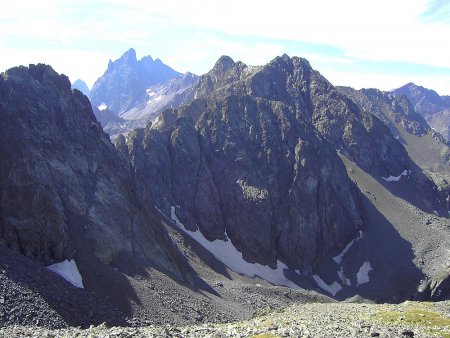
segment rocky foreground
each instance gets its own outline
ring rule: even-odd
[[[221,324],[207,324],[179,327],[168,325],[164,326],[130,327],[108,327],[104,325],[82,329],[75,328],[50,330],[40,327],[11,326],[0,329],[0,336],[5,337],[154,337],[450,337],[450,301],[434,303],[407,302],[395,305],[389,304],[333,303],[323,304],[315,303],[296,305],[282,309],[264,308],[256,312],[252,319],[247,321]]]

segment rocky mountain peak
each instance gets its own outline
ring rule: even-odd
[[[226,72],[235,65],[234,61],[231,57],[224,55],[218,59],[213,68],[211,72],[219,76],[225,73]]]
[[[123,54],[116,62],[119,64],[124,64],[133,65],[137,63],[136,51],[132,48],[131,48]]]
[[[441,98],[438,93],[431,89],[428,89],[413,83],[409,83],[393,91],[394,95],[404,95],[409,98],[416,109],[420,113],[424,112],[427,110],[438,110],[443,107],[443,102]]]
[[[10,69],[0,77],[0,114],[2,122],[0,126],[0,183],[2,211],[0,215],[0,245],[4,244],[27,256],[37,259],[47,264],[64,259],[74,258],[85,264],[95,259],[109,264],[118,255],[130,255],[139,252],[150,259],[152,249],[138,239],[143,236],[150,240],[161,235],[163,241],[170,241],[157,223],[152,224],[152,209],[142,208],[133,193],[131,166],[117,151],[94,117],[89,100],[81,92],[71,89],[69,79],[64,75],[59,75],[50,66],[39,64]],[[171,266],[163,263],[159,267],[165,268]],[[170,245],[165,250],[171,251]]]
[[[450,137],[450,101],[448,97],[444,96],[439,96],[439,94],[433,90],[416,85],[413,83],[409,83],[391,92],[396,96],[403,95],[410,100],[416,112],[423,116],[431,127],[442,135],[448,140]]]
[[[89,97],[90,95],[90,91],[87,85],[83,80],[79,79],[78,79],[72,83],[71,87],[74,89],[80,90],[83,94]]]
[[[114,114],[119,115],[145,102],[146,98],[146,90],[152,86],[159,84],[162,85],[182,74],[180,74],[165,64],[160,59],[154,60],[148,55],[140,60],[136,60],[136,54],[135,50],[131,48],[121,56],[118,60],[109,63],[108,69],[95,83],[91,91],[91,101],[96,107],[105,104]]]
[[[141,59],[141,62],[145,63],[149,63],[156,62],[161,63],[163,62],[159,59],[157,59],[153,61],[153,58],[149,55],[145,56]]]
[[[50,66],[43,64],[30,64],[29,67],[20,66],[12,68],[8,70],[4,73],[2,73],[2,78],[7,81],[9,80],[17,84],[22,83],[27,86],[31,81],[37,83],[42,86],[50,86],[58,90],[71,91],[71,84],[69,78],[66,76],[57,74]]]
[[[284,55],[261,67],[251,67],[223,56],[210,72],[200,78],[194,101],[177,109],[165,110],[152,129],[146,132],[141,141],[131,142],[132,163],[136,163],[136,173],[155,199],[158,208],[169,215],[175,205],[177,218],[190,229],[197,227],[208,240],[229,238],[246,260],[272,266],[279,260],[294,268],[316,264],[354,236],[363,225],[364,216],[358,211],[359,197],[331,143],[318,132],[310,119],[313,114],[312,100],[321,101],[321,105],[328,105],[323,97],[312,97],[311,90],[304,86],[316,75],[317,81],[327,83],[301,59]],[[152,181],[155,177],[169,183],[170,190],[159,187]],[[336,116],[335,119],[346,123],[346,116]],[[313,240],[306,240],[305,233],[311,233]],[[145,172],[144,168],[151,168],[152,173]],[[171,178],[167,173],[175,173]],[[342,136],[342,129],[337,132]]]

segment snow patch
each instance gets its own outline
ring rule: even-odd
[[[328,292],[332,295],[335,296],[342,288],[342,287],[339,283],[335,281],[331,284],[329,285],[322,280],[319,275],[313,275],[313,278],[317,285],[323,290]]]
[[[253,278],[257,276],[269,282],[274,285],[285,286],[296,289],[300,289],[300,287],[285,277],[284,270],[290,270],[284,263],[277,261],[277,266],[274,270],[268,266],[262,265],[258,263],[250,263],[244,260],[242,256],[242,253],[237,250],[229,239],[223,240],[218,239],[211,242],[204,237],[202,233],[198,229],[194,232],[187,230],[177,217],[175,210],[175,206],[171,206],[171,218],[177,226],[211,253],[220,261],[233,271]]]
[[[357,274],[357,286],[362,285],[360,284],[368,283],[370,279],[369,276],[369,272],[373,270],[369,261],[365,261],[360,268]]]
[[[355,243],[361,239],[362,239],[363,235],[363,231],[359,231],[359,236],[348,243],[340,253],[332,258],[337,264],[340,264],[343,258],[348,251],[352,246]]]
[[[73,260],[67,261],[69,260],[64,260],[63,262],[57,263],[47,266],[47,269],[51,270],[62,277],[69,282],[74,286],[78,288],[84,288],[81,275],[77,267],[75,260],[71,259]]]
[[[351,282],[350,279],[348,279],[345,275],[343,271],[343,267],[340,267],[342,268],[338,271],[338,275],[341,281],[344,285],[351,286]]]
[[[400,175],[396,176],[390,176],[386,178],[387,177],[382,177],[385,181],[389,182],[394,181],[396,182],[400,180],[402,176],[406,176],[410,174],[411,174],[411,170],[407,170],[405,169]]]
[[[164,96],[160,95],[156,97],[152,97],[155,95],[151,95],[153,96],[150,96],[150,98],[147,102],[147,104],[151,103],[155,103],[159,102],[162,98]]]
[[[108,106],[104,103],[102,103],[102,104],[98,106],[98,109],[101,111],[105,110],[105,108],[106,110]]]

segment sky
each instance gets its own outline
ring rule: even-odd
[[[190,71],[199,75],[206,73],[222,54],[250,65],[262,65],[282,54],[307,58],[311,64],[335,85],[345,85],[357,88],[375,88],[390,90],[411,82],[436,90],[440,95],[450,95],[450,0],[278,0],[274,1],[258,0],[193,0],[189,1],[173,0],[76,0],[24,0],[11,2],[2,7],[0,14],[0,72],[15,66],[41,62],[52,65],[56,71],[68,75],[72,82],[81,77],[90,87],[104,72],[110,59],[115,60],[130,48],[135,48],[138,58],[149,55],[162,61],[176,70],[182,72]]]

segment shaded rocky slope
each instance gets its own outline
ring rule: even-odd
[[[173,323],[183,324],[206,321],[219,322],[248,318],[252,312],[263,305],[280,306],[296,301],[330,301],[327,297],[302,290],[291,290],[286,297],[282,288],[272,286],[263,280],[246,278],[232,272],[192,239],[185,238],[155,212],[153,200],[136,179],[130,163],[111,143],[92,113],[91,106],[86,97],[76,90],[71,90],[67,77],[56,74],[48,65],[12,68],[0,77],[0,113],[2,120],[0,149],[3,159],[0,163],[0,289],[0,326],[18,324],[53,327],[84,326],[105,322],[111,325],[135,325]],[[78,289],[46,268],[47,264],[74,258],[81,274],[85,290]]]
[[[11,249],[2,248],[0,285],[7,295],[19,295],[18,300],[32,299],[44,307],[48,326],[87,325],[85,318],[74,313],[69,304],[79,304],[83,310],[98,309],[93,321],[133,325],[171,323],[182,324],[207,321],[220,322],[247,318],[261,306],[282,306],[293,302],[330,301],[307,288],[342,299],[356,295],[379,302],[400,300],[415,297],[432,300],[449,298],[448,279],[442,273],[448,270],[448,219],[432,215],[445,210],[445,203],[433,183],[386,124],[395,120],[395,115],[378,114],[375,108],[392,103],[381,92],[369,110],[336,89],[303,59],[284,55],[261,67],[250,67],[226,57],[221,58],[210,72],[201,77],[191,93],[193,100],[180,107],[165,110],[154,123],[117,138],[115,148],[95,118],[87,98],[76,90],[71,91],[69,80],[43,65],[13,68],[0,77],[0,152],[4,158],[0,163],[0,245]],[[0,312],[14,315],[0,316],[0,323],[33,324],[41,318],[32,306],[28,307],[9,296],[0,305]],[[82,275],[86,293],[73,287],[44,268],[47,264],[74,257]],[[257,267],[261,277],[249,278],[234,272],[220,258],[237,254],[237,261],[250,270]],[[407,132],[413,112],[401,101],[398,113],[406,118],[395,124],[400,136],[428,137]],[[43,292],[43,280],[53,284],[57,292]],[[412,130],[421,127],[419,119],[411,122]],[[19,263],[30,268],[31,274],[15,266]],[[219,253],[211,251],[213,245],[227,249]],[[295,289],[287,289],[276,285],[289,285]]]
[[[158,59],[153,60],[149,55],[137,61],[135,50],[131,48],[126,52],[117,60],[113,62],[110,60],[108,67],[104,74],[97,80],[91,90],[90,97],[92,104],[96,106],[106,105],[114,114],[119,115],[142,103],[146,97],[146,90],[152,86],[159,84],[161,85],[178,76],[181,75]]]
[[[445,216],[447,204],[438,191],[435,184],[409,156],[406,150],[376,113],[363,108],[335,88],[303,59],[284,55],[261,67],[251,67],[227,57],[220,58],[212,70],[201,78],[194,92],[194,101],[177,109],[166,109],[151,126],[133,131],[127,138],[118,138],[117,145],[124,155],[130,156],[139,181],[142,199],[153,199],[162,212],[192,231],[198,230],[208,241],[229,239],[246,260],[276,267],[283,262],[293,270],[298,268],[302,275],[294,278],[304,288],[316,284],[329,294],[345,297],[358,293],[377,301],[396,300],[412,297],[424,274],[415,263],[411,243],[398,235],[395,222],[377,209],[372,200],[361,197],[362,187],[356,188],[346,175],[340,156],[346,160],[345,167],[350,170],[348,163],[353,163],[374,181],[373,189],[381,189],[380,197],[391,195],[400,200],[400,210],[411,207],[422,214],[437,212]],[[426,128],[423,119],[411,110],[407,120],[413,128]],[[372,271],[368,279],[356,278],[366,270]],[[398,104],[408,110],[407,100]]]
[[[338,89],[354,101],[362,110],[375,115],[387,125],[395,138],[399,140],[406,150],[411,158],[418,167],[417,170],[421,170],[434,181],[438,191],[435,198],[444,202],[450,193],[450,148],[447,141],[438,133],[431,128],[420,114],[416,113],[408,99],[404,95],[396,96],[390,93],[380,91],[376,89],[367,89],[357,90],[346,87],[339,87]],[[444,203],[443,209],[439,210],[440,214],[446,215],[450,207]],[[422,195],[425,191],[421,189]],[[436,190],[433,185],[432,189]]]
[[[259,76],[242,63],[235,63],[227,57],[222,57],[211,72],[201,78],[193,102],[176,110],[166,110],[155,123],[155,128],[136,130],[129,135],[129,151],[138,179],[142,184],[142,195],[151,195],[159,208],[169,216],[172,205],[179,220],[192,230],[198,227],[208,240],[229,238],[246,260],[276,267],[278,259],[293,269],[306,268],[338,253],[344,245],[357,235],[364,222],[360,212],[358,194],[346,174],[343,166],[331,144],[323,138],[287,98],[268,99],[244,90],[246,82]],[[264,86],[264,81],[254,79],[255,91]],[[281,57],[273,63],[286,62]],[[301,59],[289,59],[288,63]]]
[[[48,65],[30,65],[11,69],[0,76],[0,113],[2,122],[0,126],[0,192],[0,245],[9,247],[19,253],[46,265],[66,259],[75,259],[82,276],[85,287],[96,292],[100,298],[109,299],[109,304],[127,313],[127,297],[132,297],[132,288],[126,278],[113,268],[120,261],[139,261],[141,265],[155,268],[180,281],[186,280],[186,272],[178,253],[166,231],[154,214],[152,205],[143,205],[136,197],[132,169],[128,161],[119,154],[95,119],[88,99],[78,90],[71,90],[68,78],[53,71]],[[114,296],[118,287],[122,289],[121,296]]]

